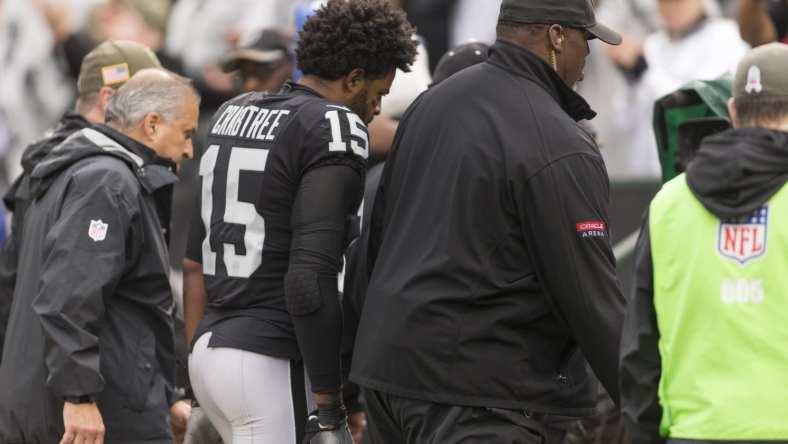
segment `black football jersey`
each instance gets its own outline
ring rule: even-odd
[[[288,270],[291,242],[291,212],[301,178],[309,170],[320,166],[341,164],[353,167],[363,174],[368,153],[368,133],[364,121],[349,109],[322,97],[315,90],[289,82],[279,94],[250,93],[239,96],[225,103],[212,118],[199,170],[201,178],[200,220],[193,220],[189,256],[194,259],[196,249],[200,252],[208,298],[208,304],[194,340],[207,331],[212,333],[210,345],[237,348],[259,353],[293,359],[299,358],[294,329],[286,308],[284,292],[284,277]]]

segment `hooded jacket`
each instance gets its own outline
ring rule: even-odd
[[[170,162],[160,158],[150,149],[109,128],[98,126],[78,131],[44,157],[30,174],[31,203],[20,239],[25,247],[19,251],[19,270],[0,369],[0,443],[57,443],[63,432],[63,397],[94,395],[106,427],[105,442],[165,443],[171,441],[166,412],[174,399],[173,301],[168,279],[169,268],[164,227],[168,226],[170,191],[176,179]]]
[[[586,359],[612,396],[617,399],[617,348],[624,309],[608,233],[608,180],[602,157],[591,135],[577,122],[595,115],[586,102],[566,85],[553,69],[533,53],[513,43],[498,41],[491,49],[489,60],[460,72],[425,92],[407,111],[386,164],[372,213],[367,262],[371,276],[358,330],[350,379],[365,387],[403,397],[453,405],[490,407],[579,416],[592,413],[598,387],[590,375]]]
[[[89,122],[77,112],[67,111],[62,117],[57,127],[44,138],[28,146],[23,153],[22,160],[23,173],[15,180],[3,199],[6,206],[13,213],[11,231],[0,251],[0,355],[2,355],[3,341],[16,279],[18,252],[20,248],[17,232],[21,233],[24,220],[24,215],[31,199],[30,192],[30,175],[39,161],[48,155],[50,151],[73,133],[89,126]]]
[[[748,215],[764,204],[783,187],[788,179],[788,133],[760,128],[742,128],[729,130],[704,140],[699,151],[687,169],[686,178],[690,190],[709,212],[721,219]],[[649,233],[648,214],[646,214],[637,247],[635,277],[622,338],[621,361],[621,378],[622,410],[634,444],[666,443],[666,439],[660,436],[659,428],[662,415],[658,393],[661,374],[661,361],[658,345],[660,337],[654,303],[654,274]]]

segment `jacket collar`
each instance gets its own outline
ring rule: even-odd
[[[596,115],[584,98],[571,89],[549,65],[536,55],[522,46],[499,39],[490,49],[490,55],[487,63],[500,67],[513,74],[524,77],[536,83],[551,95],[566,113],[576,121],[593,119]]]
[[[67,110],[62,116],[55,131],[56,132],[63,130],[79,130],[86,127],[91,126],[90,122],[86,120],[83,116],[75,111],[71,110]]]
[[[105,125],[95,125],[82,131],[82,135],[88,138],[93,143],[106,151],[121,157],[132,166],[138,179],[145,190],[151,194],[164,187],[174,184],[178,179],[174,173],[175,167],[174,163],[157,155],[155,151],[143,144]]]
[[[42,139],[28,146],[23,153],[21,161],[24,171],[29,174],[42,159],[58,144],[74,133],[91,125],[82,115],[70,110],[64,113],[57,126]]]

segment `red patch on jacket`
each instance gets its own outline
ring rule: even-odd
[[[605,222],[601,221],[584,221],[576,223],[576,231],[579,236],[583,238],[592,237],[607,237],[607,227]]]

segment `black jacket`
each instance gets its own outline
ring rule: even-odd
[[[547,64],[526,49],[500,40],[492,48],[488,61],[462,71],[424,93],[405,114],[387,163],[372,217],[369,251],[371,278],[358,331],[351,379],[363,386],[397,395],[448,404],[524,409],[570,415],[586,415],[593,409],[597,386],[588,375],[586,358],[614,399],[618,399],[617,380],[618,343],[624,307],[607,230],[609,193],[608,179],[602,157],[592,137],[577,121],[595,116],[585,101],[570,89]]]
[[[75,133],[40,162],[31,175],[31,203],[21,237],[24,246],[19,255],[19,269],[0,371],[0,443],[56,443],[63,430],[62,409],[64,396],[95,395],[107,430],[105,442],[166,443],[171,441],[167,419],[168,407],[174,400],[173,302],[168,280],[169,264],[163,227],[167,226],[171,188],[176,179],[170,163],[156,156],[152,150],[109,128],[98,126]]]
[[[11,231],[0,251],[0,356],[2,355],[3,341],[16,279],[18,253],[20,248],[17,233],[23,230],[24,215],[31,200],[30,191],[30,176],[35,166],[42,159],[56,146],[62,142],[73,133],[89,126],[89,122],[79,114],[68,110],[62,117],[56,128],[49,134],[42,139],[28,146],[23,153],[22,160],[23,172],[13,183],[3,199],[6,206],[13,213]]]
[[[721,134],[704,139],[700,149],[688,168],[686,178],[693,195],[713,214],[722,219],[750,214],[766,202],[788,182],[788,133],[763,129],[730,129]],[[661,444],[667,442],[659,433],[662,410],[659,403],[658,391],[661,374],[661,361],[658,346],[660,336],[654,304],[653,275],[648,218],[646,213],[637,247],[635,276],[628,306],[621,346],[621,398],[622,412],[634,444]]]
[[[363,204],[359,215],[361,219],[352,221],[354,225],[361,227],[359,232],[348,231],[351,236],[351,241],[345,253],[346,258],[342,298],[343,320],[342,355],[343,385],[343,395],[348,412],[354,413],[362,410],[363,406],[358,385],[348,380],[358,324],[367,289],[368,281],[367,263],[370,225],[370,218],[376,193],[378,189],[382,175],[384,163],[379,163],[367,171],[365,180]]]

